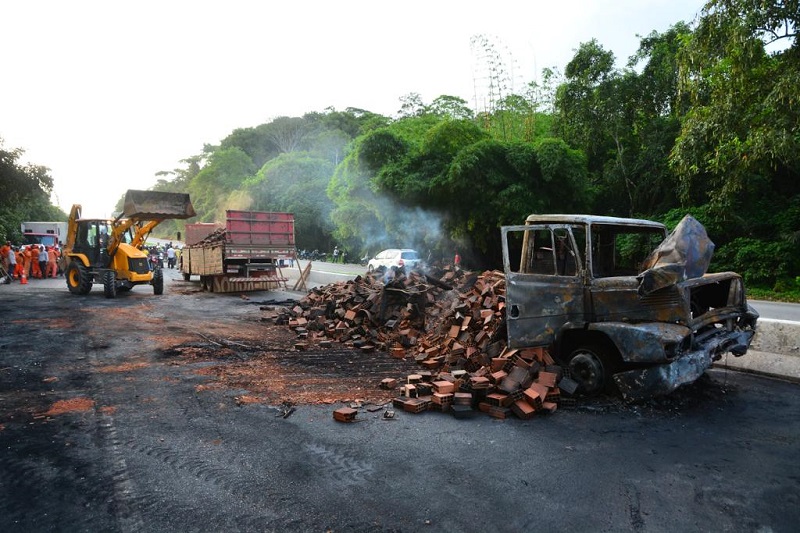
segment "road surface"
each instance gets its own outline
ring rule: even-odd
[[[286,299],[287,293],[213,294],[198,292],[196,282],[183,282],[175,271],[168,271],[165,295],[155,296],[144,286],[109,301],[98,289],[86,296],[69,295],[63,280],[33,280],[26,286],[1,286],[0,412],[0,532],[76,531],[143,532],[180,531],[499,531],[754,531],[795,532],[800,521],[800,465],[796,456],[800,440],[800,397],[798,385],[730,371],[710,371],[707,377],[665,399],[632,406],[604,398],[530,420],[497,420],[482,414],[462,421],[442,413],[405,414],[385,421],[379,412],[359,411],[359,422],[345,425],[332,420],[332,411],[346,403],[298,404],[293,412],[274,402],[249,401],[256,386],[268,388],[280,379],[316,385],[286,361],[298,355],[275,353],[271,340],[287,330],[263,321],[272,300]],[[334,349],[337,358],[329,369],[310,366],[319,376],[350,367],[356,354]],[[245,371],[269,357],[278,362],[272,371],[248,382]]]

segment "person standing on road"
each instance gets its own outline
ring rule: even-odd
[[[13,281],[16,277],[17,263],[16,257],[16,253],[12,246],[8,242],[8,250],[4,259],[8,264],[7,271],[9,282]]]
[[[20,280],[24,272],[24,254],[21,246],[16,252],[12,252],[15,254],[16,265],[14,269],[14,276]]]
[[[56,278],[58,274],[58,270],[57,266],[58,256],[54,246],[50,246],[47,253],[48,257],[46,270],[48,278]]]
[[[32,254],[29,246],[24,246],[22,253],[22,261],[23,275],[26,279],[30,279],[31,262],[32,258]]]
[[[48,254],[45,245],[40,245],[38,258],[39,262],[39,267],[41,274],[42,279],[47,278],[47,270]]]
[[[30,258],[32,269],[31,273],[33,278],[42,278],[40,268],[39,257],[40,253],[38,245],[31,245],[29,248],[30,254]]]
[[[168,245],[167,252],[168,268],[172,269],[175,265],[175,249],[171,246],[171,242],[169,247]]]
[[[333,253],[333,262],[336,263],[338,262],[339,255],[339,251],[338,246],[335,246]]]
[[[11,244],[10,241],[6,241],[6,242],[0,249],[0,260],[2,263],[3,269],[9,274],[11,274],[9,263],[8,253],[11,248]]]

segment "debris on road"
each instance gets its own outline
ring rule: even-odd
[[[334,420],[341,422],[353,422],[356,420],[357,410],[352,408],[347,407],[343,407],[334,411],[333,416]]]
[[[508,350],[505,338],[505,278],[501,272],[488,271],[478,274],[446,267],[435,275],[412,271],[408,275],[397,274],[385,283],[379,278],[369,275],[315,289],[293,307],[284,309],[275,319],[275,323],[287,325],[307,344],[320,345],[334,341],[361,352],[381,351],[395,359],[413,359],[424,369],[408,376],[393,404],[394,408],[413,413],[435,410],[463,414],[463,407],[484,412],[497,418],[505,418],[513,414],[520,418],[530,418],[536,412],[555,412],[562,394],[574,394],[576,385],[553,360],[544,347]],[[398,386],[397,379],[385,378],[377,386],[389,390]]]

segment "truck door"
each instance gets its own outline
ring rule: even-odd
[[[549,345],[555,340],[555,336],[565,323],[584,320],[584,270],[582,256],[585,249],[585,228],[581,225],[543,224],[539,225],[509,226],[502,228],[503,261],[506,278],[506,311],[509,347]]]

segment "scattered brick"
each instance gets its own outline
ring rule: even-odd
[[[334,420],[341,422],[354,422],[358,411],[355,409],[347,407],[343,407],[334,411],[333,416]]]
[[[448,410],[456,417],[463,418],[478,410],[501,419],[513,414],[522,419],[530,419],[537,411],[554,412],[562,401],[561,396],[575,394],[578,385],[555,362],[544,346],[510,350],[506,345],[505,316],[505,278],[500,271],[471,272],[447,268],[425,274],[414,272],[399,275],[385,285],[381,277],[369,275],[316,288],[291,309],[278,309],[275,323],[287,324],[302,337],[294,349],[305,350],[312,346],[329,347],[334,343],[366,352],[376,350],[398,359],[414,358],[421,370],[400,380],[384,379],[379,387],[391,390],[403,382],[393,406],[406,412],[419,413],[429,409]]]

